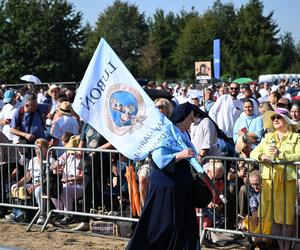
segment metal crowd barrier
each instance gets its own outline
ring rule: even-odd
[[[54,147],[48,148],[46,159],[40,166],[40,182],[46,185],[41,185],[42,201],[39,208],[36,203],[36,199],[34,195],[29,199],[22,201],[18,198],[13,197],[10,190],[13,183],[11,179],[11,173],[16,170],[15,181],[20,181],[22,177],[19,172],[27,173],[29,161],[36,154],[43,154],[37,146],[22,144],[13,145],[0,143],[0,149],[0,207],[24,209],[38,211],[27,228],[27,232],[40,215],[45,215],[46,219],[40,231],[44,231],[55,215],[63,215],[101,219],[113,222],[118,221],[137,222],[138,218],[133,215],[132,202],[126,189],[127,182],[125,178],[126,166],[133,164],[116,150],[106,150]],[[202,217],[200,212],[199,232],[201,237],[201,245],[207,232],[229,233],[246,237],[266,238],[300,242],[298,236],[299,230],[298,221],[298,201],[295,205],[296,212],[294,237],[288,237],[281,235],[263,233],[261,220],[259,224],[260,231],[256,234],[249,226],[247,230],[241,231],[238,226],[241,220],[239,211],[238,172],[240,167],[246,167],[248,177],[250,172],[250,166],[261,171],[261,164],[251,159],[223,157],[207,157],[202,160],[222,161],[224,168],[224,194],[228,201],[223,207],[222,212],[224,220],[218,225],[215,220],[217,211],[213,208],[213,226],[202,228]],[[286,165],[294,164],[297,171],[297,179],[295,183],[296,196],[299,192],[298,183],[299,177],[298,170],[299,162],[275,162],[272,167],[273,172],[276,165],[280,164],[284,166],[284,182],[286,178]],[[60,176],[52,173],[56,170],[62,172],[63,168],[65,173],[65,185],[60,186]],[[272,227],[274,219],[274,205],[273,194],[270,193],[272,205]],[[73,160],[64,159],[61,155],[73,155]],[[53,183],[56,183],[56,196],[52,196],[53,188]],[[60,202],[73,208],[71,210],[60,206]],[[249,202],[249,184],[248,186],[245,200]],[[284,186],[284,203],[286,203],[287,190]],[[283,211],[285,221],[287,212],[285,205]],[[53,197],[59,200],[54,207]],[[227,177],[229,173],[234,177],[229,181]],[[246,214],[250,215],[250,210],[247,204]],[[28,160],[24,161],[25,154]],[[261,205],[261,195],[259,203]],[[295,201],[299,200],[295,196]],[[27,189],[24,183],[23,187]]]
[[[18,144],[17,145],[0,143],[0,202],[0,207],[19,209],[32,210],[37,211],[27,228],[27,232],[42,214],[46,219],[41,230],[43,232],[55,214],[78,216],[83,216],[110,221],[118,221],[137,222],[138,218],[132,216],[132,206],[126,188],[127,182],[125,178],[126,167],[133,163],[126,159],[116,150],[106,150],[70,148],[60,147],[52,147],[48,149],[46,159],[41,163],[40,170],[41,174],[40,178],[41,186],[41,203],[40,208],[37,204],[34,192],[30,198],[23,200],[13,197],[10,190],[13,184],[20,181],[28,169],[30,160],[37,154],[42,154],[41,150],[36,145]],[[77,189],[73,192],[74,204],[72,210],[63,209],[55,206],[52,200],[54,198],[61,200],[61,193],[63,188],[58,185],[60,181],[58,174],[54,180],[52,175],[52,183],[57,182],[57,197],[51,197],[50,186],[50,176],[54,166],[60,159],[59,155],[65,153],[69,154],[70,151],[74,155],[81,155],[80,160],[82,175],[80,180],[75,180],[73,187],[82,186],[81,194],[78,193]],[[70,162],[66,161],[60,166],[68,172],[68,168],[75,172],[70,173],[70,178],[77,176],[76,166],[78,162],[76,160]],[[71,198],[72,188],[65,191],[67,204]],[[10,176],[14,169],[16,172],[16,180],[12,181]],[[90,198],[91,203],[88,208],[87,199],[87,194]],[[90,181],[89,190],[87,190],[87,179]],[[25,184],[21,186],[26,190],[27,186]],[[28,157],[24,161],[24,155]],[[85,178],[87,174],[89,178]],[[68,176],[66,181],[68,184]]]
[[[47,153],[47,165],[46,169],[47,177],[47,190],[45,198],[47,199],[47,217],[41,231],[44,231],[51,219],[56,214],[71,216],[87,217],[115,221],[137,222],[138,218],[133,218],[132,213],[131,199],[129,199],[126,189],[127,183],[125,179],[126,166],[131,162],[123,158],[121,154],[115,150],[102,150],[83,148],[50,147]],[[76,168],[82,164],[81,175],[81,181],[77,182],[76,177],[72,186],[79,184],[82,195],[78,193],[78,189],[71,190],[65,185],[61,187],[57,186],[57,197],[51,197],[50,186],[50,176],[55,168],[51,162],[52,155],[58,155],[63,154],[68,157],[71,154],[79,156],[77,160],[69,161],[63,161],[62,166],[65,170],[65,172],[72,171],[69,175],[70,178],[76,176]],[[58,207],[65,193],[66,196],[63,202],[68,203],[72,194],[74,198],[74,209],[68,210],[53,206],[52,200],[56,199]],[[60,176],[57,173],[55,181],[58,185]],[[69,183],[68,176],[65,182]],[[60,162],[60,156],[56,162]],[[90,200],[90,204],[86,204],[88,200]],[[113,172],[117,175],[113,177]],[[116,180],[117,184],[114,183]]]
[[[20,144],[15,145],[8,143],[0,143],[0,187],[1,197],[0,208],[10,208],[17,209],[38,211],[35,216],[36,218],[40,213],[44,213],[43,201],[39,208],[36,202],[36,198],[34,193],[28,194],[27,190],[28,186],[25,181],[22,186],[19,187],[18,192],[16,191],[12,193],[12,186],[20,181],[27,172],[29,167],[33,168],[33,160],[30,166],[30,160],[37,154],[41,155],[41,151],[40,148],[34,145]],[[43,164],[41,161],[40,168],[40,172],[43,173],[44,171]],[[40,177],[40,183],[44,183],[43,174]],[[43,185],[41,185],[41,193],[43,193]],[[30,228],[31,224],[27,227],[27,232]],[[33,171],[33,178],[35,177]]]
[[[216,225],[216,216],[217,210],[213,208],[213,226],[209,227],[203,228],[203,219],[204,217],[202,211],[197,211],[200,216],[199,224],[200,242],[202,246],[208,232],[211,232],[237,235],[245,237],[249,239],[249,243],[250,245],[253,239],[266,239],[290,241],[294,243],[296,242],[300,242],[299,234],[298,201],[299,188],[298,183],[299,177],[298,166],[300,166],[300,162],[291,162],[277,161],[272,164],[271,185],[272,194],[270,194],[271,200],[271,218],[272,228],[270,235],[263,232],[263,222],[260,217],[263,208],[262,203],[262,195],[260,195],[258,209],[259,217],[258,232],[254,232],[255,230],[250,226],[250,208],[248,203],[250,198],[249,189],[250,188],[249,179],[246,185],[247,195],[246,193],[247,207],[246,215],[248,215],[247,223],[248,221],[248,228],[243,230],[238,226],[241,224],[243,216],[239,214],[239,195],[238,178],[239,164],[246,166],[247,177],[249,175],[251,167],[258,170],[260,174],[260,181],[262,182],[261,172],[263,163],[247,158],[215,157],[209,156],[202,159],[206,161],[212,160],[213,168],[216,161],[222,161],[224,168],[224,175],[223,179],[224,185],[224,194],[228,201],[224,206],[222,213],[224,221],[221,225]],[[297,173],[297,178],[295,181],[296,188],[295,207],[295,219],[294,223],[295,229],[294,237],[288,237],[282,234],[275,234],[273,230],[274,222],[274,194],[273,184],[274,178],[273,174],[276,167],[276,165],[283,165],[284,181],[286,181],[287,165],[293,165]],[[285,184],[283,192],[284,196],[284,208],[282,212],[284,217],[284,225],[286,224],[286,199],[287,195],[286,186]],[[227,177],[229,172],[234,174],[235,176],[233,180],[229,181]],[[262,192],[262,186],[260,183],[260,189]],[[284,226],[284,232],[287,226]]]

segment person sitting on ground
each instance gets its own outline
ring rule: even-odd
[[[55,205],[56,209],[61,210],[70,211],[74,211],[74,201],[81,198],[83,195],[83,163],[81,155],[77,152],[72,150],[68,150],[63,154],[61,155],[55,163],[53,170],[53,174],[58,172],[62,173],[62,178],[61,182],[63,183],[61,192],[57,198],[52,198],[52,200]],[[69,142],[64,146],[72,148],[79,146],[80,136],[74,135],[70,137]],[[65,225],[69,224],[74,221],[72,217],[66,215],[60,222],[61,225]]]

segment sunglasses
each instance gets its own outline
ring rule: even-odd
[[[239,88],[230,87],[230,90],[239,90]]]
[[[282,119],[282,116],[278,115],[275,115],[271,117],[271,119],[273,122],[276,118],[278,120]]]

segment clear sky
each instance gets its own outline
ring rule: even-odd
[[[300,17],[299,19],[300,11],[300,0],[264,0],[264,15],[270,13],[270,11],[274,11],[274,19],[278,25],[282,33],[288,31],[292,33],[292,35],[296,42],[300,42]],[[214,1],[204,0],[127,0],[127,2],[137,5],[140,12],[144,12],[146,16],[151,16],[157,8],[161,8],[166,12],[172,11],[175,13],[179,13],[183,9],[189,11],[193,5],[197,11],[201,14],[210,7],[211,7]],[[84,23],[88,22],[92,25],[94,25],[98,18],[99,14],[103,12],[107,7],[113,3],[113,0],[69,0],[69,2],[73,3],[77,11],[81,11],[83,13]],[[237,9],[243,4],[247,3],[249,1],[243,0],[235,0],[230,1],[226,0],[222,0],[223,3],[232,2]]]

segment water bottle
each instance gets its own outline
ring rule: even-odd
[[[270,147],[274,147],[275,149],[276,145],[275,141],[273,138],[270,144]],[[271,154],[270,157],[272,161],[275,161],[275,154]]]

